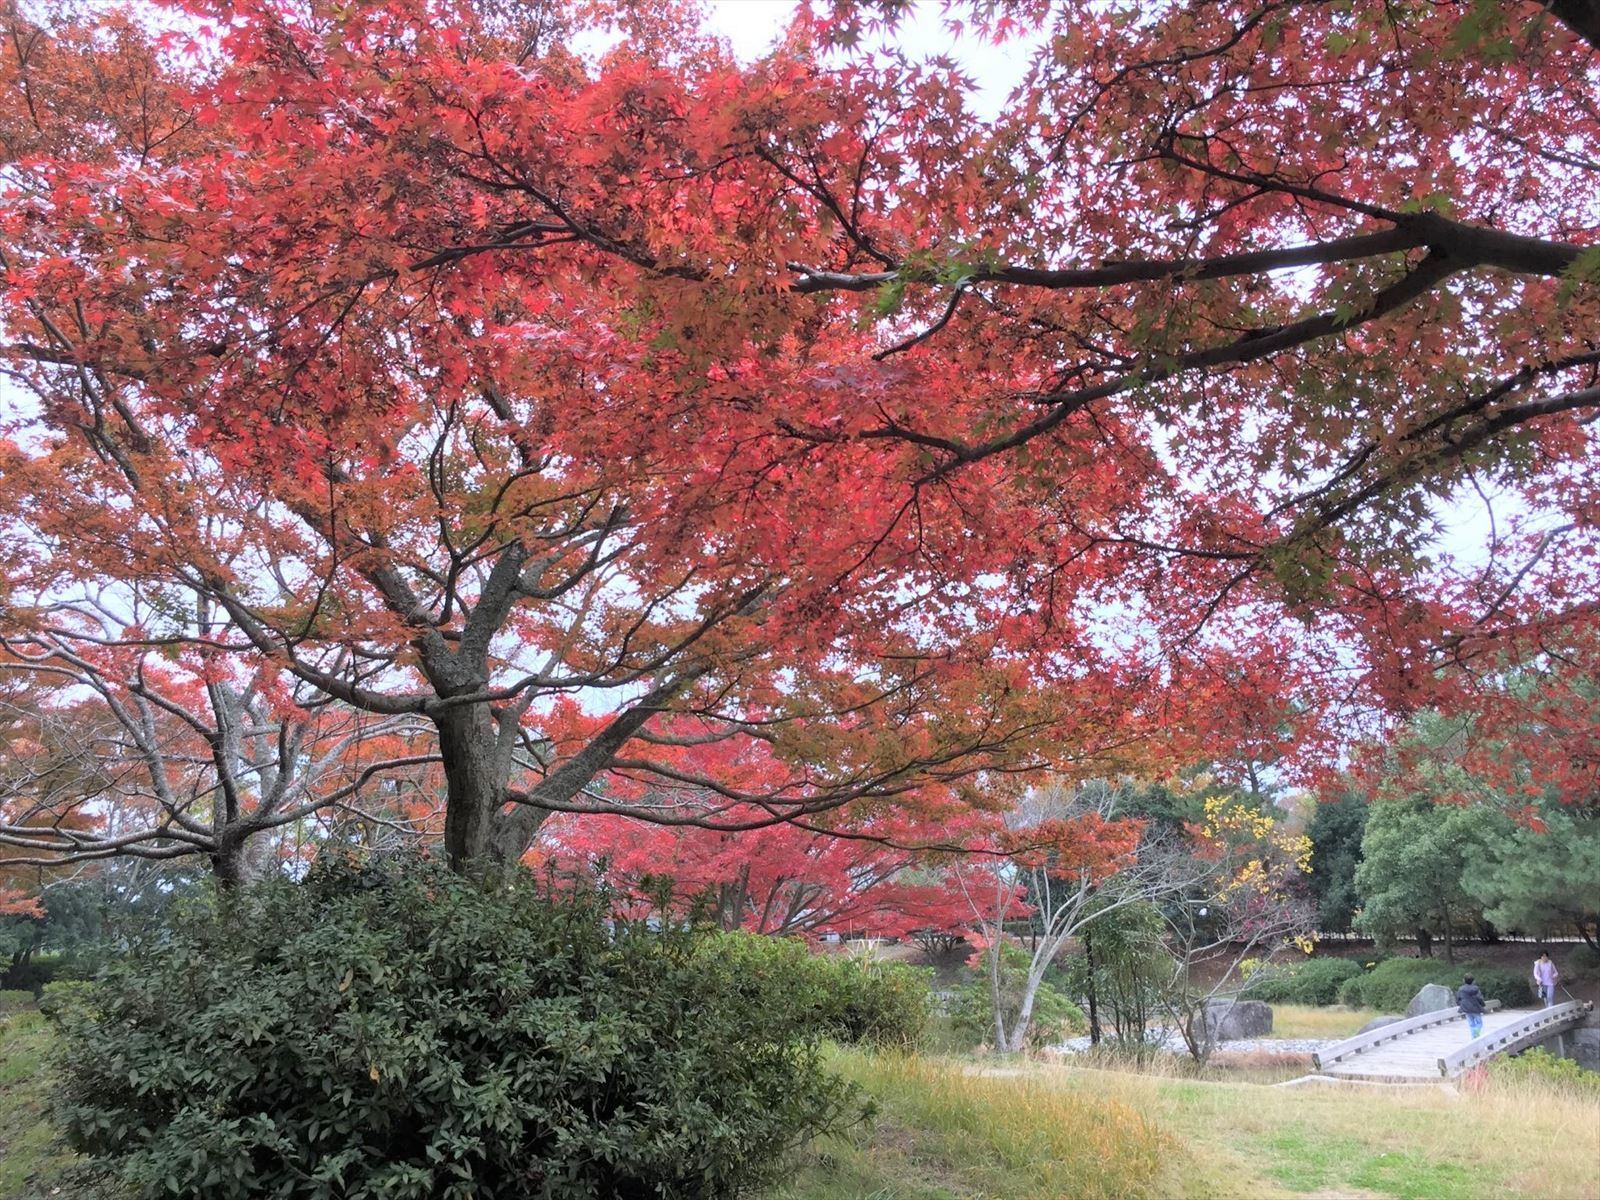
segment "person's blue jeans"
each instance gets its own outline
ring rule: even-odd
[[[1481,1013],[1466,1014],[1469,1031],[1469,1039],[1475,1039],[1481,1036],[1483,1028],[1483,1017]]]
[[[1554,1005],[1555,1001],[1555,984],[1538,984],[1538,989],[1542,1002],[1543,1006],[1548,1007]]]

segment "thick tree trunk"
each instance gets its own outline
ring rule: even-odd
[[[210,857],[212,871],[220,886],[226,891],[246,886],[262,878],[267,872],[266,852],[269,847],[259,835],[261,831],[241,822],[224,828],[216,837],[216,846]]]
[[[448,865],[453,872],[466,873],[487,865],[493,854],[495,817],[504,801],[506,784],[497,752],[497,732],[488,704],[465,704],[439,711],[433,718],[438,731],[446,781],[445,847]]]
[[[1414,930],[1420,957],[1432,958],[1432,935],[1427,929],[1419,927]]]
[[[236,844],[231,847],[219,847],[210,859],[213,875],[224,891],[231,891],[249,884],[255,878],[245,858],[242,844]]]
[[[501,739],[505,736],[488,704],[461,704],[434,714],[446,781],[445,846],[448,866],[457,873],[478,873],[491,864],[518,862],[530,845],[548,812],[524,803],[509,813],[502,813],[509,796],[511,756],[502,750]]]
[[[1553,14],[1592,47],[1600,48],[1600,4],[1593,0],[1547,0],[1547,6]]]

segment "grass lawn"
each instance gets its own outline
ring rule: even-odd
[[[1141,1108],[1209,1160],[1210,1171],[1250,1182],[1238,1191],[1246,1195],[1382,1196],[1405,1200],[1481,1200],[1487,1196],[1556,1200],[1588,1200],[1600,1194],[1600,1102],[1537,1083],[1491,1080],[1479,1089],[1328,1087],[1263,1090],[1252,1085],[1122,1077],[1087,1081],[1060,1075],[1045,1084],[1115,1095]]]
[[[913,1062],[843,1051],[837,1062],[883,1106],[879,1124],[846,1137],[822,1139],[803,1152],[794,1175],[767,1200],[947,1200],[951,1198],[1130,1197],[1356,1200],[1485,1200],[1489,1196],[1550,1200],[1591,1200],[1600,1195],[1600,1101],[1540,1084],[1492,1080],[1481,1089],[1451,1093],[1439,1088],[1284,1088],[1055,1066],[993,1067],[951,1060]]]
[[[35,1011],[27,1010],[0,1017],[0,1200],[30,1200],[49,1196],[62,1173],[74,1156],[54,1144],[54,1131],[46,1120],[44,1063],[52,1036],[45,1018]]]

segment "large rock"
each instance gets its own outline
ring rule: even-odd
[[[1567,1038],[1567,1056],[1580,1064],[1592,1070],[1600,1071],[1600,1028],[1583,1027],[1571,1032]]]
[[[1218,1042],[1269,1036],[1273,1027],[1273,1013],[1270,1005],[1260,1001],[1248,1000],[1235,1001],[1223,999],[1206,1002],[1205,1023],[1214,1030],[1213,1036]]]
[[[1381,1015],[1370,1020],[1359,1029],[1358,1033],[1365,1033],[1405,1019],[1402,1015]]]
[[[1406,1012],[1406,1017],[1414,1017],[1456,1007],[1455,997],[1450,988],[1436,984],[1427,984],[1420,989],[1408,1004]]]

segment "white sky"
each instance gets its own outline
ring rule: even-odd
[[[942,5],[919,2],[909,17],[901,21],[891,41],[916,61],[942,56],[955,60],[978,84],[978,92],[972,101],[972,111],[986,117],[994,116],[1027,67],[1027,54],[1019,54],[1016,43],[1000,48],[983,39],[970,36],[956,38],[946,26]],[[770,49],[796,8],[796,0],[703,0],[712,28],[727,39],[740,60],[751,61]]]

